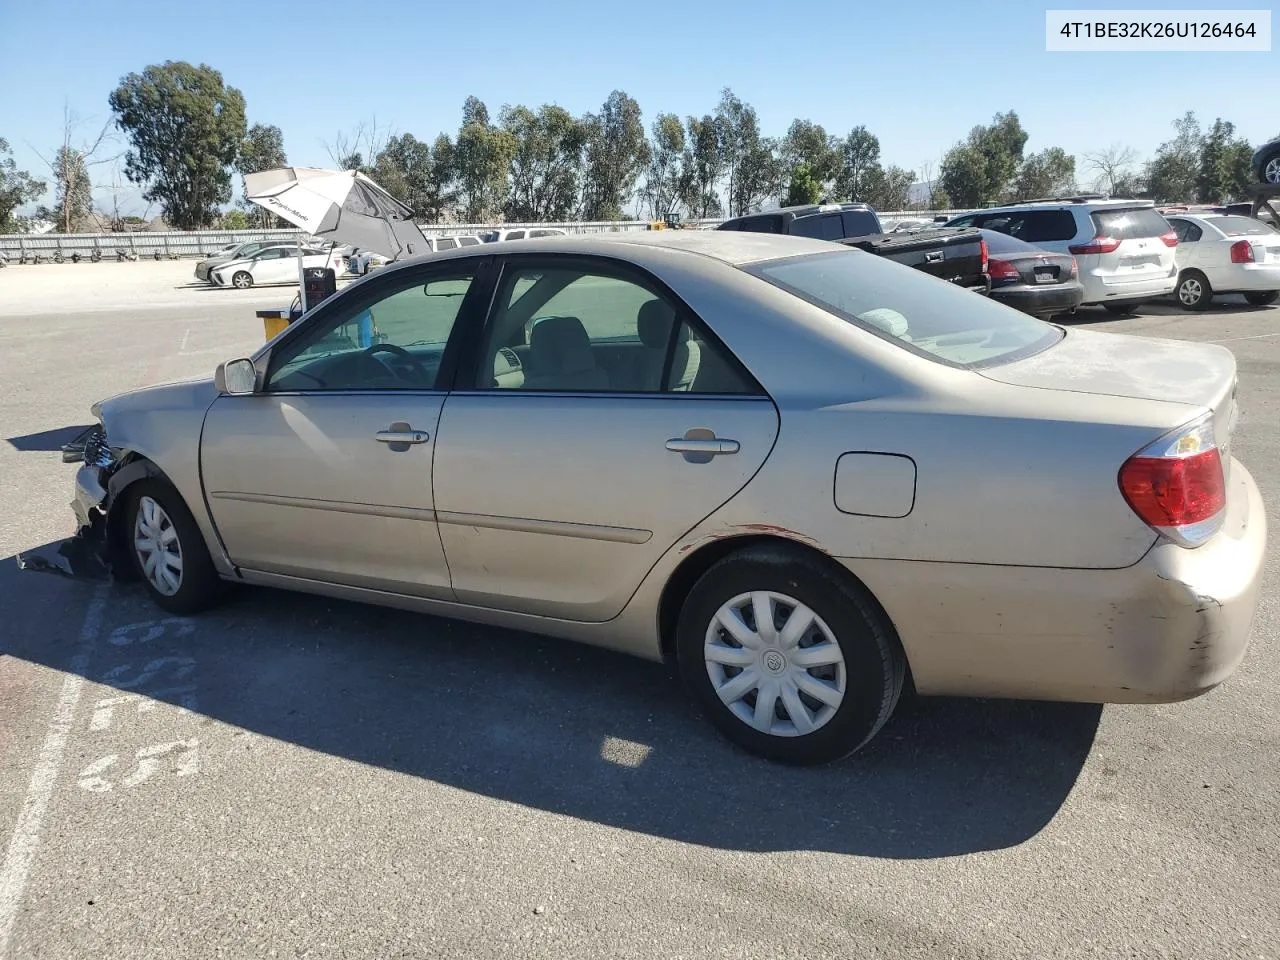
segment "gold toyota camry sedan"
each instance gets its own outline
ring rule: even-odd
[[[553,238],[473,247],[387,266],[319,305],[249,357],[222,363],[212,378],[141,389],[94,405],[99,424],[76,446],[78,535],[98,547],[118,577],[138,579],[165,610],[189,615],[216,602],[229,582],[277,586],[550,634],[673,663],[705,716],[741,747],[786,763],[830,762],[863,746],[890,716],[908,677],[919,693],[1111,702],[1173,701],[1198,696],[1223,681],[1243,658],[1255,608],[1267,530],[1256,482],[1229,453],[1237,415],[1235,358],[1226,348],[1056,327],[869,253],[815,240],[747,233],[689,231]]]

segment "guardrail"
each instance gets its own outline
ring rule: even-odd
[[[117,247],[136,254],[141,258],[198,257],[214,253],[228,244],[267,239],[293,240],[306,234],[296,229],[262,230],[262,229],[101,233],[95,234],[20,234],[0,235],[0,249],[11,261],[34,256],[50,260],[59,251],[68,260],[75,252],[87,258],[97,249],[105,260],[114,257]],[[496,229],[560,228],[571,234],[645,231],[649,229],[649,220],[576,222],[520,223],[420,224],[422,231],[428,237],[477,234]],[[970,210],[947,210],[943,211],[889,211],[878,214],[887,228],[905,218],[931,219],[936,216],[953,216]],[[722,218],[685,220],[686,227],[710,228],[722,222]]]

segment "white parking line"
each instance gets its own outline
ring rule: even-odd
[[[31,869],[36,856],[44,819],[60,770],[74,716],[83,690],[90,653],[99,631],[107,595],[107,585],[100,585],[95,590],[89,602],[79,635],[79,645],[66,676],[12,836],[0,872],[0,958],[7,956],[9,942]]]
[[[1209,343],[1223,343],[1247,340],[1251,340],[1268,338],[1280,336],[1280,332],[1275,332],[1260,335],[1244,336],[1205,341]]]

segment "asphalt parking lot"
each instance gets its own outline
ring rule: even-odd
[[[946,700],[907,701],[873,745],[850,761],[813,771],[776,767],[735,752],[698,719],[661,667],[553,640],[299,595],[246,589],[218,611],[188,620],[166,618],[137,588],[20,571],[14,556],[69,535],[72,467],[59,462],[58,445],[90,421],[89,404],[116,391],[206,372],[262,342],[255,308],[288,305],[293,289],[207,290],[189,285],[192,263],[15,266],[0,278],[0,684],[0,957],[771,957],[1280,957],[1280,666],[1280,562],[1273,547],[1250,652],[1239,673],[1211,695],[1183,704],[1141,707]],[[1262,486],[1274,539],[1280,517],[1280,308],[1249,308],[1234,297],[1201,315],[1158,304],[1127,320],[1086,310],[1074,321],[1098,329],[1226,343],[1239,359],[1242,419],[1232,448]]]

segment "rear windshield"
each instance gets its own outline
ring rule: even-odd
[[[1158,237],[1169,231],[1171,227],[1161,214],[1152,208],[1124,208],[1117,210],[1096,211],[1091,215],[1099,236],[1111,237],[1118,240],[1150,238]]]
[[[913,269],[858,250],[842,250],[752,264],[744,270],[843,319],[918,354],[953,365],[975,368],[1010,362],[1044,350],[1062,339],[1063,330],[955,285],[922,274]]]
[[[1223,233],[1227,236],[1266,235],[1273,235],[1278,232],[1269,225],[1261,221],[1249,217],[1237,216],[1216,217],[1209,221]]]
[[[989,252],[995,254],[1016,254],[1040,250],[1031,244],[992,229],[982,229],[982,235],[987,244]]]

